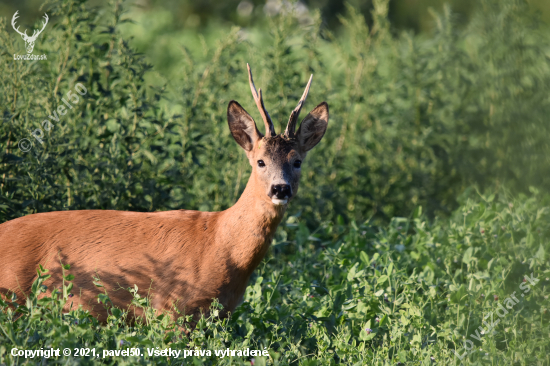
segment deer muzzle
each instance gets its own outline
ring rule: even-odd
[[[283,205],[288,203],[288,201],[292,196],[292,189],[290,185],[286,184],[276,184],[271,186],[270,194],[269,195],[272,201],[276,205]]]

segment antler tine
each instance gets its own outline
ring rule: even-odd
[[[23,33],[19,31],[19,25],[16,29],[16,27],[15,23],[17,18],[19,17],[18,14],[18,9],[13,16],[12,18],[12,22],[11,23],[14,30],[18,33],[23,36],[23,35],[28,37],[26,33],[27,30]]]
[[[286,128],[284,133],[286,137],[290,138],[294,136],[297,121],[301,110],[309,92],[312,80],[313,75],[311,75],[302,96],[298,103],[297,107],[293,110],[291,114]]]
[[[45,18],[45,22],[43,22],[43,26],[41,30],[34,30],[33,35],[29,38],[33,39],[35,39],[39,36],[38,35],[42,33],[42,32],[45,28],[47,24],[49,19],[46,13],[45,12],[45,16],[42,18]]]
[[[261,88],[257,91],[255,86],[253,80],[251,69],[248,63],[247,64],[248,73],[249,79],[250,87],[253,97],[263,119],[265,127],[266,136],[271,137],[276,135],[275,131],[274,126],[268,113],[263,103]]]
[[[45,16],[43,17],[45,20],[44,24],[43,22],[43,27],[41,31],[39,32],[42,32],[45,28],[48,23],[49,19],[48,15],[45,12]]]

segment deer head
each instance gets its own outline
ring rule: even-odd
[[[296,107],[291,114],[288,124],[284,133],[277,135],[269,114],[264,106],[261,89],[257,91],[253,81],[251,70],[247,63],[250,86],[254,99],[262,117],[265,127],[265,137],[258,129],[252,117],[235,101],[231,101],[228,106],[228,121],[230,130],[235,140],[245,151],[252,168],[252,175],[250,179],[254,179],[261,200],[277,206],[286,205],[297,193],[302,164],[308,151],[312,149],[321,139],[325,133],[329,117],[328,106],[326,102],[321,103],[303,119],[297,132],[295,133],[296,122],[302,107],[306,99],[312,80],[311,76],[303,94]]]
[[[34,30],[32,36],[28,36],[26,33],[27,31],[26,29],[24,33],[19,31],[19,27],[16,28],[16,20],[18,17],[18,11],[16,11],[16,12],[12,18],[12,22],[11,23],[13,28],[16,32],[20,34],[25,42],[25,47],[27,51],[28,54],[32,53],[34,46],[34,44],[38,36],[45,28],[48,22],[48,17],[46,13],[44,17],[45,21],[44,23],[43,21],[43,26],[41,30]]]

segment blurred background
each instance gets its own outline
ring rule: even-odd
[[[139,7],[142,11],[150,14],[165,12],[169,14],[169,25],[171,29],[194,28],[205,28],[212,25],[218,26],[235,24],[244,27],[261,23],[263,17],[277,13],[284,7],[284,1],[272,0],[226,0],[222,1],[206,0],[202,1],[176,0],[138,0],[132,3]],[[444,4],[450,5],[459,23],[467,23],[478,1],[474,0],[391,0],[389,4],[389,20],[395,30],[411,30],[415,32],[429,32],[433,27],[433,18],[429,13],[430,8],[439,11],[443,8]],[[335,0],[306,0],[296,3],[300,12],[307,13],[313,10],[319,10],[323,21],[323,25],[332,30],[338,29],[341,25],[337,17],[345,14],[345,3],[350,4],[364,15],[368,23],[372,25],[372,0],[351,0],[346,2]],[[39,10],[45,1],[37,0],[4,0],[0,5],[0,16],[9,17],[18,9],[21,14],[23,21],[33,22],[40,14]],[[550,2],[546,0],[529,0],[529,5],[546,21],[550,21]],[[102,3],[96,0],[97,6]]]
[[[291,205],[290,214],[301,215],[311,226],[325,220],[387,220],[395,216],[406,216],[420,206],[431,216],[450,214],[467,190],[505,189],[515,193],[550,189],[550,2],[546,0],[382,0],[341,2],[334,0],[304,1],[259,0],[223,1],[64,1],[4,1],[0,5],[0,52],[0,98],[4,122],[0,128],[1,155],[0,222],[29,213],[65,209],[94,208],[148,211],[182,208],[217,211],[232,206],[244,188],[251,168],[229,133],[225,119],[227,102],[235,98],[259,121],[249,90],[245,64],[250,62],[277,130],[282,130],[311,73],[315,74],[312,89],[303,114],[325,99],[330,104],[331,117],[328,130],[320,146],[309,154],[297,204]],[[19,151],[17,143],[34,131],[78,81],[86,85],[89,94],[52,131],[45,131],[45,144],[35,144],[31,154]],[[25,53],[22,40],[13,30],[9,20],[19,9],[21,29],[38,27],[45,11],[51,20],[35,45],[35,54],[48,54],[48,60],[30,63],[12,61],[9,55]]]

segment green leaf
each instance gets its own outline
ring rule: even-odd
[[[389,323],[389,320],[388,315],[383,315],[381,319],[380,318],[379,326],[381,327]]]
[[[346,305],[343,305],[342,308],[344,310],[349,310],[354,309],[357,305],[358,304],[353,302]]]
[[[464,284],[462,284],[456,291],[451,294],[451,298],[450,298],[452,303],[459,303],[463,302],[463,298],[464,298],[467,292],[466,288]]]
[[[356,276],[356,271],[358,264],[357,262],[349,271],[347,275],[347,279],[349,283],[350,282],[353,281],[353,280]]]
[[[368,255],[363,251],[361,251],[360,254],[360,258],[362,262],[366,265],[368,265],[370,264],[370,260]]]
[[[464,253],[462,261],[467,264],[469,264],[472,260],[473,247],[469,247]]]
[[[386,275],[381,275],[381,276],[377,278],[377,284],[380,285],[384,283],[388,280],[388,276]]]
[[[366,341],[373,339],[376,335],[376,333],[373,329],[370,333],[368,332],[364,329],[362,329],[359,336],[360,340],[365,341]]]
[[[49,270],[44,268],[40,263],[39,265],[39,269],[41,273],[45,273],[49,272]]]
[[[541,245],[540,243],[539,248],[534,257],[542,262],[544,261],[545,255],[545,250],[542,244]]]

